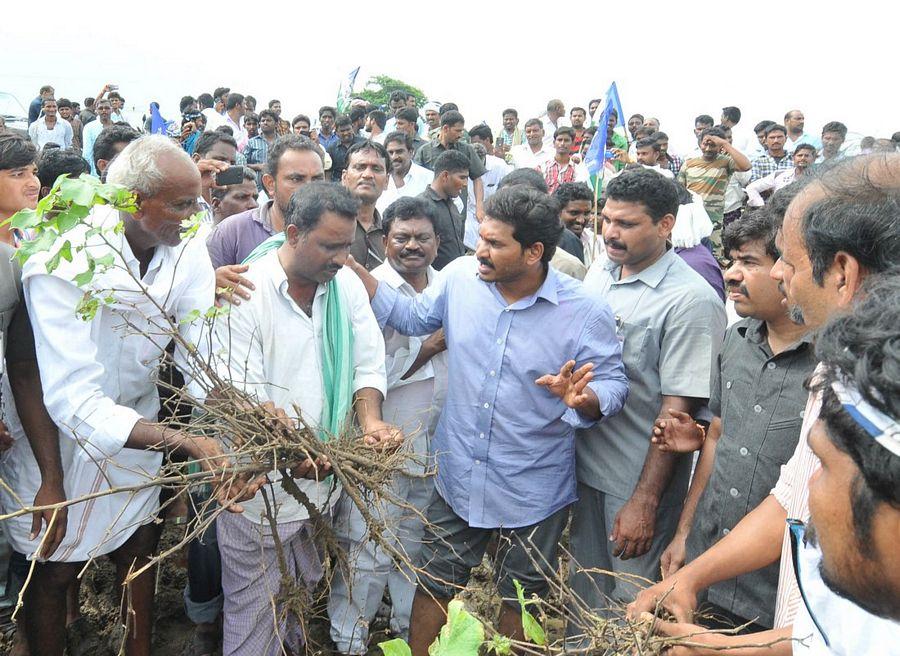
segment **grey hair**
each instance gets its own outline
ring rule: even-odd
[[[120,185],[145,197],[151,197],[158,193],[164,183],[166,176],[165,171],[158,165],[161,155],[168,154],[193,166],[193,161],[182,148],[176,145],[165,135],[147,135],[139,138],[127,145],[110,164],[107,175],[107,182]]]

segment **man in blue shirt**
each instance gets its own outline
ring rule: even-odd
[[[447,603],[468,581],[471,569],[480,563],[490,540],[498,531],[502,539],[495,560],[501,596],[515,599],[514,578],[524,586],[526,595],[546,593],[546,576],[555,569],[556,551],[571,505],[576,499],[575,462],[575,428],[590,426],[622,409],[628,389],[612,312],[603,300],[586,295],[580,283],[548,266],[562,232],[558,204],[547,195],[519,185],[498,191],[488,202],[475,257],[456,258],[416,299],[408,298],[354,266],[369,291],[377,318],[402,334],[425,335],[444,328],[449,360],[448,393],[432,445],[438,472],[419,564],[422,572],[412,611],[410,643],[414,656],[424,655],[445,621]],[[520,609],[504,603],[499,627],[506,636],[522,639]]]

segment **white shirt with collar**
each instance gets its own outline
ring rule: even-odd
[[[403,377],[415,361],[427,336],[406,336],[385,325],[383,332],[385,343],[385,361],[388,389],[383,408],[383,419],[403,428],[406,436],[413,436],[412,452],[422,455],[428,454],[428,442],[437,422],[446,392],[447,380],[446,351],[434,356],[405,381]],[[391,265],[388,260],[372,270],[372,276],[414,299],[418,293]],[[427,287],[432,285],[437,272],[430,266],[427,271]],[[418,462],[413,471],[421,472],[423,468]]]
[[[63,236],[74,244],[87,244],[86,250],[76,254],[72,263],[62,260],[53,273],[46,273],[47,252],[33,256],[24,266],[23,280],[47,411],[59,429],[59,445],[67,497],[74,498],[116,487],[139,485],[159,474],[162,452],[124,447],[138,420],[158,421],[159,397],[156,382],[160,358],[170,338],[159,335],[159,326],[167,326],[170,316],[183,337],[203,350],[205,342],[201,323],[179,323],[195,310],[205,313],[214,303],[215,277],[203,240],[195,236],[173,247],[158,245],[144,275],[124,235],[106,232],[107,245],[99,236],[85,238],[91,226],[113,227],[119,220],[118,212],[106,206],[95,208],[86,223]],[[151,487],[136,492],[105,496],[68,507],[68,533],[50,560],[76,563],[117,549],[142,525],[151,520],[159,505],[159,488]],[[41,473],[8,394],[3,395],[6,417],[15,442],[0,462],[0,475],[21,500],[32,500],[41,483]],[[30,541],[31,516],[9,519],[6,524],[13,547],[27,555],[34,553],[43,534]],[[73,277],[87,269],[86,251],[94,257],[113,256],[113,266],[97,273],[84,289],[73,284]],[[89,322],[75,315],[86,291],[114,297],[114,304],[101,304]],[[6,489],[0,495],[6,511],[21,507]],[[189,390],[196,398],[204,395],[190,377],[190,367],[181,367],[188,379]],[[185,362],[180,348],[175,351],[176,365]]]
[[[388,173],[388,186],[376,202],[376,209],[382,214],[391,203],[401,197],[419,196],[431,183],[434,178],[434,172],[414,162],[411,162],[410,169],[403,178],[404,185],[398,188],[392,174]]]
[[[546,161],[553,159],[555,155],[555,149],[550,145],[544,143],[539,151],[533,152],[530,145],[526,143],[511,148],[510,152],[513,162],[513,167],[517,169],[522,168],[532,168],[536,169],[543,165]]]
[[[492,155],[487,155],[485,161],[486,173],[480,178],[483,182],[484,195],[483,199],[485,203],[497,190],[500,180],[514,168],[503,159]],[[464,240],[464,246],[474,250],[479,237],[479,224],[476,217],[476,205],[474,201],[469,203],[466,209],[466,214]],[[475,198],[473,181],[469,178],[467,194],[470,199]]]
[[[249,139],[247,132],[243,125],[236,122],[226,113],[223,117],[222,125],[230,127],[234,138],[237,143],[237,150],[242,153]]]
[[[278,250],[274,250],[252,263],[244,276],[256,287],[250,299],[230,308],[229,313],[217,320],[214,331],[215,357],[213,364],[220,376],[235,387],[255,396],[260,403],[271,401],[277,407],[283,408],[289,417],[297,417],[294,406],[299,407],[303,420],[314,429],[319,426],[324,401],[322,363],[323,317],[326,286],[320,283],[315,293],[311,317],[301,310],[288,294],[288,280],[278,257]],[[353,333],[353,394],[363,388],[373,388],[386,393],[384,342],[364,287],[358,277],[346,268],[341,268],[335,278],[342,295],[343,306],[349,314]],[[270,476],[275,482],[271,489],[278,509],[277,522],[283,523],[308,519],[308,511],[285,491],[278,482],[280,475],[274,473]],[[341,496],[331,492],[331,482],[297,479],[296,483],[312,502],[324,510]],[[246,519],[259,523],[265,512],[265,504],[260,494],[242,504]]]
[[[567,117],[563,116],[557,119],[556,125],[551,121],[548,115],[544,114],[540,119],[542,123],[544,131],[544,136],[543,140],[545,145],[552,147],[554,140],[554,135],[556,130],[561,127],[571,127],[571,124]]]

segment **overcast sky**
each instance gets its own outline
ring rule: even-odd
[[[824,122],[841,119],[854,132],[882,137],[900,129],[900,88],[897,83],[898,4],[858,0],[852,3],[720,2],[606,2],[602,0],[555,3],[472,2],[385,2],[301,3],[209,2],[194,4],[166,0],[77,3],[42,0],[39,10],[28,3],[3,3],[0,91],[11,91],[26,106],[42,84],[54,84],[58,97],[77,99],[96,94],[105,82],[118,83],[129,107],[143,113],[150,100],[159,100],[165,117],[176,119],[178,98],[223,86],[254,95],[261,104],[274,97],[281,98],[287,118],[297,113],[314,114],[321,104],[333,104],[340,81],[356,66],[361,66],[357,90],[370,75],[384,73],[419,87],[432,99],[458,102],[469,126],[484,120],[497,127],[503,107],[517,107],[522,120],[540,114],[549,98],[561,97],[567,108],[603,94],[611,80],[617,81],[625,114],[637,112],[658,117],[676,150],[689,148],[693,116],[706,112],[718,119],[723,105],[738,105],[745,115],[739,128],[748,131],[762,118],[778,120],[792,107],[804,110],[808,130],[817,133]]]

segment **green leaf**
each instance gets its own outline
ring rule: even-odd
[[[22,230],[25,230],[33,228],[40,224],[41,218],[36,210],[28,209],[22,209],[14,214],[6,223],[8,222],[11,227]]]
[[[101,271],[107,269],[113,265],[115,261],[115,255],[112,253],[107,253],[103,255],[94,259],[94,261]]]
[[[525,608],[534,601],[526,601],[524,594],[524,588],[517,579],[514,579],[514,584],[516,588],[517,596],[521,609],[522,621],[525,637],[536,644],[541,646],[546,644],[546,636],[543,629],[531,613]]]
[[[37,253],[48,251],[55,242],[58,235],[52,231],[45,231],[40,234],[33,240],[24,241],[17,250],[21,252],[25,260]]]
[[[56,226],[59,233],[62,234],[72,229],[80,223],[90,212],[91,207],[72,204],[70,208],[61,212],[55,216]]]
[[[179,323],[182,324],[188,324],[192,323],[200,318],[201,314],[200,310],[195,309],[190,312],[181,319]]]
[[[96,189],[94,184],[83,178],[73,179],[68,177],[58,181],[59,185],[59,199],[70,202],[73,204],[88,207],[92,207]]]
[[[83,321],[92,321],[94,318],[100,306],[100,301],[95,297],[90,294],[90,292],[86,292],[75,309],[77,314]]]
[[[77,286],[82,287],[90,283],[94,277],[96,270],[96,264],[97,260],[88,253],[86,255],[88,266],[87,270],[75,276],[73,280]]]
[[[487,645],[488,651],[497,655],[498,656],[512,656],[512,643],[511,639],[500,634],[494,634],[488,642]]]
[[[411,650],[407,643],[402,638],[396,638],[391,640],[378,643],[378,647],[382,650],[384,656],[412,656]]]
[[[484,641],[484,628],[481,622],[465,610],[463,602],[455,599],[448,604],[448,618],[435,641],[429,648],[429,656],[478,656],[480,648]]]

